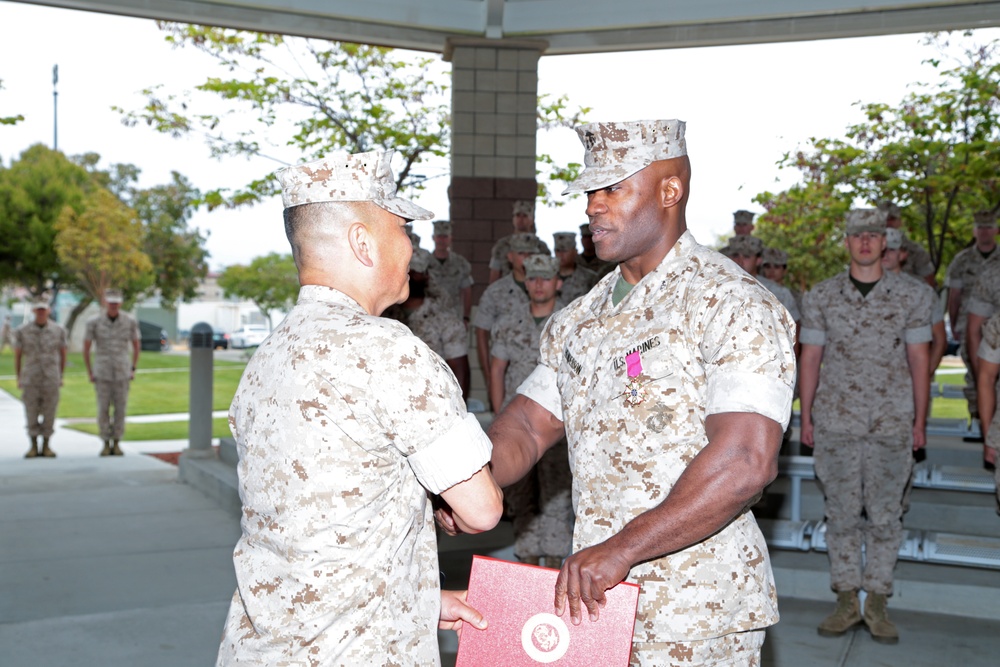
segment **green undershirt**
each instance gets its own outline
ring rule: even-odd
[[[620,275],[613,290],[612,299],[613,305],[616,306],[625,298],[634,286],[626,281],[623,276]]]
[[[852,275],[850,278],[851,281],[860,292],[863,297],[867,297],[867,294],[874,288],[878,281],[872,282],[863,282],[856,280]]]

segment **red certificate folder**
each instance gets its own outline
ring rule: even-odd
[[[572,625],[567,605],[562,617],[556,616],[554,610],[554,591],[558,570],[499,560],[476,555],[473,559],[469,583],[468,603],[482,613],[489,623],[487,630],[479,630],[467,624],[463,627],[455,667],[532,667],[542,664],[561,666],[601,665],[605,667],[628,666],[639,591],[638,584],[621,583],[606,592],[607,605],[602,608],[598,622],[590,622],[585,609],[581,625]]]

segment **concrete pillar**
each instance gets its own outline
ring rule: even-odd
[[[212,445],[213,379],[213,328],[207,323],[199,322],[192,327],[190,341],[189,449],[184,453],[195,458],[207,458],[214,457]]]
[[[444,56],[452,65],[452,141],[450,203],[450,218],[453,223],[453,249],[472,263],[475,284],[473,297],[476,302],[487,284],[489,256],[495,240],[512,233],[512,204],[518,199],[534,199],[537,193],[536,172],[536,148],[538,79],[537,63],[548,43],[534,40],[494,40],[478,38],[454,38],[448,40]]]

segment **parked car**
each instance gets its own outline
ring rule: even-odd
[[[255,347],[261,344],[269,334],[268,327],[261,325],[248,325],[230,334],[229,342],[232,347],[238,349],[250,347]]]
[[[169,343],[166,331],[157,324],[143,321],[139,321],[141,341],[141,350],[146,351],[166,351],[169,347]]]
[[[230,335],[229,333],[217,330],[213,330],[213,349],[221,349],[225,350],[229,348],[230,344]]]

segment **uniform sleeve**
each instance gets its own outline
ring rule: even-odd
[[[491,331],[496,321],[497,314],[496,311],[497,290],[492,288],[498,283],[495,283],[487,288],[481,297],[472,321],[473,326]]]
[[[506,254],[506,239],[502,239],[493,246],[491,252],[491,256],[489,264],[489,268],[492,270],[501,271],[507,263]]]
[[[141,340],[141,336],[139,324],[137,319],[131,319],[131,329],[130,340],[135,341]]]
[[[933,339],[931,325],[934,305],[934,293],[932,289],[919,289],[915,295],[912,306],[909,310],[904,339],[907,344],[916,344],[929,342]]]
[[[968,312],[987,318],[997,312],[997,303],[995,291],[999,285],[994,285],[1000,278],[997,271],[991,270],[992,267],[980,272],[969,300],[968,307]]]
[[[1000,314],[992,316],[983,326],[982,331],[982,340],[976,356],[990,363],[1000,364]]]
[[[467,413],[459,385],[447,365],[413,334],[397,336],[384,353],[382,371],[372,378],[374,395],[378,396],[379,416],[396,448],[404,455],[418,480],[429,492],[437,494],[469,478],[490,461],[492,446],[475,417]]]
[[[943,284],[947,288],[961,289],[963,285],[960,275],[960,264],[963,258],[963,253],[959,253],[948,266]]]
[[[458,288],[463,289],[474,285],[474,281],[472,274],[471,264],[463,257],[458,257],[461,261],[461,277]]]
[[[64,349],[68,347],[68,330],[64,327],[60,327],[60,348]]]
[[[495,334],[491,341],[490,350],[490,356],[506,361],[510,361],[512,357],[511,350],[509,344],[509,329],[499,322]]]
[[[799,338],[800,344],[806,344],[822,346],[826,345],[827,328],[823,311],[819,304],[819,296],[815,289],[803,295]]]
[[[19,327],[11,332],[11,344],[15,349],[19,349],[23,348],[22,332],[20,327]]]
[[[452,314],[455,311],[446,311],[441,314],[441,335],[443,354],[444,359],[454,359],[468,355],[468,342],[466,329],[460,320]]]
[[[87,321],[85,329],[85,334],[84,338],[85,342],[88,341],[93,342],[96,338],[97,318],[92,319]]]
[[[790,417],[795,372],[794,341],[794,325],[785,309],[780,307],[776,299],[761,287],[760,294],[742,291],[732,291],[722,295],[717,305],[707,313],[703,326],[701,347],[707,378],[706,415],[730,412],[752,412],[765,416],[786,427]]]

